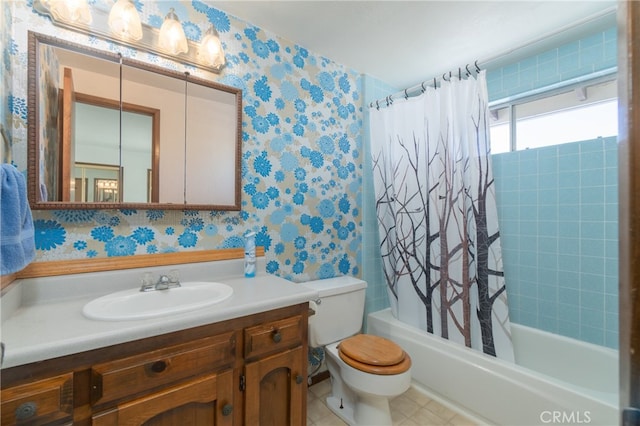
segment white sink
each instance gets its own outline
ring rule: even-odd
[[[228,285],[216,282],[202,282],[185,282],[179,287],[161,290],[142,292],[137,289],[131,289],[112,293],[95,299],[87,303],[83,308],[83,314],[88,318],[96,320],[111,321],[132,320],[145,319],[185,312],[206,307],[224,301],[233,294],[233,289]]]

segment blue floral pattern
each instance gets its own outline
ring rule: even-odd
[[[36,250],[51,250],[63,244],[66,239],[66,231],[58,221],[38,219],[34,221],[35,241]]]
[[[200,1],[135,1],[146,24],[158,27],[170,7],[175,7],[188,38],[198,40],[211,22],[220,32],[228,64],[214,80],[243,89],[242,145],[242,212],[135,210],[78,210],[34,211],[38,260],[44,261],[85,257],[90,258],[243,247],[243,235],[248,229],[256,232],[256,243],[265,247],[268,272],[296,281],[359,273],[357,266],[361,248],[360,192],[362,183],[360,150],[362,121],[361,78],[356,72],[227,14]],[[6,44],[11,46],[4,59],[14,89],[3,100],[11,114],[14,129],[27,129],[26,78],[19,70],[26,66],[27,30],[33,30],[104,50],[122,51],[126,56],[179,70],[186,69],[203,78],[212,78],[210,74],[147,54],[55,27],[48,20],[34,12],[30,4],[18,2],[13,5],[13,32],[3,38],[17,35]],[[26,132],[13,130],[13,145],[25,151],[17,155],[19,168],[26,171]]]

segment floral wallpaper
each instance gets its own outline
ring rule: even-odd
[[[357,72],[207,5],[206,1],[134,1],[144,22],[159,28],[169,8],[174,8],[189,38],[199,40],[210,22],[217,27],[226,52],[227,66],[218,76],[187,66],[173,63],[155,55],[140,52],[52,26],[50,19],[33,12],[32,1],[23,2],[10,2],[12,24],[9,48],[4,50],[12,85],[11,93],[4,99],[11,114],[13,160],[20,169],[26,171],[26,100],[27,32],[31,30],[104,50],[119,51],[126,56],[208,78],[243,89],[242,208],[241,212],[137,210],[80,210],[34,211],[38,261],[107,257],[235,247],[244,246],[243,234],[249,230],[256,232],[256,243],[265,247],[268,272],[297,282],[346,274],[358,276],[361,252],[362,120],[361,77]],[[109,0],[90,0],[91,7],[109,7]]]

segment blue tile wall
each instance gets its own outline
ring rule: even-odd
[[[552,49],[509,65],[487,71],[487,83],[490,101],[504,98],[598,71],[617,66],[617,28],[613,27]]]
[[[613,137],[494,155],[493,160],[506,282],[512,321],[551,332],[614,348],[618,348],[618,227],[617,140]]]
[[[382,261],[380,253],[380,244],[377,218],[375,210],[375,196],[373,182],[370,148],[369,117],[369,104],[398,91],[398,90],[366,74],[363,78],[363,103],[364,107],[363,116],[363,140],[367,142],[363,143],[363,184],[362,193],[363,205],[367,207],[363,208],[363,218],[362,277],[368,284],[365,303],[365,313],[373,312],[389,307],[389,302],[386,289],[387,287],[382,268]]]
[[[617,164],[617,146],[615,137],[502,154],[493,157],[511,321],[614,348],[618,347]],[[615,66],[617,62],[616,28],[613,27],[498,69],[488,70],[487,77],[490,100],[496,100]]]

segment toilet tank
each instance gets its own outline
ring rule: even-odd
[[[300,283],[315,290],[319,293],[319,302],[311,304],[316,314],[309,317],[309,344],[313,347],[318,347],[339,341],[360,332],[363,322],[366,282],[350,276],[338,277]]]

